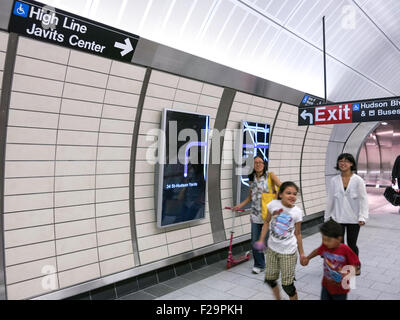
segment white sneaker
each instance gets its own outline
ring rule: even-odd
[[[262,270],[262,269],[257,267],[253,267],[252,272],[252,273],[257,274],[259,274]]]

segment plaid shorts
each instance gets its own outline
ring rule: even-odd
[[[268,248],[266,255],[266,265],[265,280],[278,280],[280,273],[282,273],[282,285],[289,285],[293,283],[295,279],[295,271],[297,260],[297,252],[290,254],[281,254],[274,251]]]

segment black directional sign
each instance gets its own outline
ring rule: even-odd
[[[139,37],[139,36],[127,33],[100,23],[92,21],[64,11],[50,7],[35,1],[27,1],[23,0],[14,2],[9,25],[9,31],[17,33],[27,37],[79,50],[113,59],[130,62],[132,59]]]
[[[314,96],[313,96],[309,94],[305,94],[300,104],[299,103],[299,107],[314,106],[323,104],[325,101],[324,99]]]
[[[370,100],[349,101],[326,105],[320,105],[313,107],[309,107],[299,108],[298,121],[298,126],[307,125],[318,125],[344,123],[366,122],[375,121],[395,120],[400,119],[400,97],[392,97],[390,98],[385,98]]]

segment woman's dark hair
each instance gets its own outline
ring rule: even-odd
[[[256,158],[260,158],[263,162],[264,166],[263,169],[262,176],[266,176],[267,170],[267,162],[261,157],[263,156],[258,155],[254,158],[254,162]],[[255,168],[253,168],[253,171],[248,176],[250,182],[254,181],[254,177],[256,173]]]
[[[341,170],[339,168],[339,161],[343,159],[347,160],[352,163],[351,167],[351,171],[357,171],[357,167],[356,162],[354,158],[351,154],[347,153],[343,153],[338,156],[336,165],[335,169],[337,170]]]
[[[289,187],[293,187],[295,188],[297,192],[299,192],[299,188],[294,182],[290,181],[287,181],[282,183],[279,189],[278,195],[278,199],[281,200],[280,194],[284,192],[285,189]]]
[[[338,238],[342,236],[343,236],[343,231],[342,226],[338,223],[331,219],[323,224],[320,228],[320,232],[325,236],[333,238]]]

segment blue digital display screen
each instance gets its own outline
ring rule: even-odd
[[[248,121],[242,121],[242,135],[241,154],[243,166],[251,164],[251,171],[246,174],[238,176],[239,180],[238,188],[239,193],[237,197],[237,202],[239,203],[243,201],[249,194],[249,181],[248,174],[252,172],[253,166],[253,159],[257,156],[261,156],[264,160],[267,165],[269,161],[270,135],[270,124],[252,122]],[[245,208],[251,207],[249,203]]]
[[[164,160],[160,169],[160,174],[158,208],[158,227],[164,227],[200,219],[205,218],[205,206],[208,152],[209,116],[172,110],[165,110],[163,118],[165,137]]]

